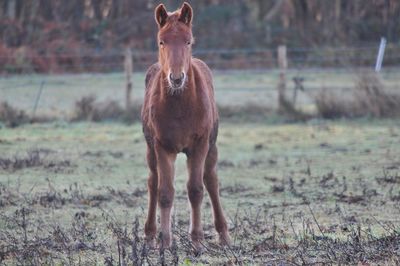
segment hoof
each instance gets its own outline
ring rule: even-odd
[[[223,246],[230,246],[231,244],[231,240],[228,232],[223,232],[219,234],[219,244]]]
[[[203,253],[204,249],[204,245],[201,243],[204,239],[204,235],[203,231],[192,231],[191,234],[191,241],[193,246],[195,250],[195,254],[197,255],[201,255]]]
[[[162,250],[171,248],[171,235],[169,234],[164,234],[160,233],[159,240],[159,249]]]
[[[205,250],[204,246],[203,245],[200,241],[192,241],[192,244],[194,248],[194,252],[195,256],[199,256],[203,254]]]
[[[144,233],[145,237],[146,245],[148,249],[152,249],[156,248],[156,233],[157,231],[156,226],[151,224],[151,223],[147,221],[146,220]]]
[[[156,241],[155,237],[146,237],[146,244],[149,249],[155,249],[156,247]]]

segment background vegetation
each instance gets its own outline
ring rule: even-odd
[[[154,51],[157,45],[154,40],[156,25],[153,20],[153,9],[160,1],[148,0],[41,0],[35,1],[5,0],[0,3],[0,71],[18,71],[54,72],[69,71],[82,72],[86,70],[102,71],[101,64],[112,64],[121,65],[119,57],[123,47],[128,46],[141,53],[136,58],[140,69],[146,67],[139,63],[144,60],[148,63],[156,58],[154,54],[147,54],[142,51]],[[354,0],[350,1],[340,0],[325,1],[315,0],[209,0],[205,1],[190,1],[195,10],[194,35],[200,40],[196,46],[197,52],[213,49],[245,49],[249,52],[259,49],[272,48],[284,43],[290,47],[316,48],[321,46],[350,47],[358,47],[377,43],[381,36],[385,36],[392,45],[399,45],[400,17],[400,3],[395,0]],[[181,5],[181,1],[173,0],[164,1],[169,10],[174,10]],[[249,67],[243,58],[236,58],[237,63]],[[274,58],[270,53],[263,53],[263,57]],[[224,57],[233,56],[225,53]],[[245,53],[244,58],[251,56]]]

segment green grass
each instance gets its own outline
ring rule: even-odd
[[[324,121],[315,119],[304,123],[286,123],[278,115],[261,116],[253,122],[237,114],[234,119],[222,119],[218,141],[221,196],[234,242],[233,251],[226,251],[215,245],[211,208],[206,195],[204,202],[203,221],[209,251],[196,258],[186,246],[189,217],[189,209],[186,192],[187,175],[185,157],[179,154],[176,164],[175,226],[179,226],[174,235],[178,240],[178,252],[180,263],[207,264],[223,264],[237,257],[246,264],[279,263],[312,263],[317,260],[327,263],[332,262],[329,246],[339,244],[350,250],[355,242],[344,242],[355,238],[358,229],[361,233],[362,249],[347,253],[337,246],[336,257],[342,263],[358,263],[358,255],[363,254],[366,262],[395,264],[400,256],[397,249],[391,249],[386,246],[372,248],[369,243],[391,243],[385,240],[400,230],[400,124],[399,120],[369,119]],[[132,221],[138,217],[140,238],[147,209],[146,182],[148,172],[145,159],[145,145],[140,124],[126,125],[119,123],[68,123],[61,121],[44,124],[28,124],[14,128],[0,128],[0,261],[10,264],[49,264],[81,261],[91,264],[104,264],[113,255],[113,263],[117,264],[117,243],[127,246],[126,234],[131,240],[135,236]],[[71,114],[75,101],[88,94],[96,95],[100,100],[112,99],[123,103],[124,91],[124,77],[122,73],[105,74],[12,76],[0,78],[0,99],[31,113],[41,81],[46,81],[37,113],[65,118]],[[229,107],[255,105],[271,108],[276,104],[277,71],[262,72],[215,72],[215,83],[218,105]],[[299,93],[299,105],[309,107],[312,103],[312,95],[321,88],[342,89],[354,86],[355,73],[333,70],[329,72],[297,71],[289,72],[289,78],[298,74],[305,76],[306,93]],[[143,99],[143,73],[135,73],[133,96],[137,104]],[[400,79],[396,68],[381,74],[386,87],[395,89]],[[76,247],[77,241],[92,245],[101,243],[101,248],[88,249]],[[25,209],[28,213],[27,241],[21,221]],[[71,241],[58,242],[57,231],[66,232]],[[152,262],[158,262],[158,252],[151,251]],[[51,245],[38,241],[38,237],[46,237]],[[54,245],[64,243],[60,251]],[[288,95],[293,87],[289,84]]]
[[[349,234],[339,229],[351,220],[377,236],[386,234],[381,225],[372,219],[376,219],[381,223],[389,223],[399,228],[400,224],[398,202],[394,196],[400,195],[400,183],[379,183],[378,180],[386,174],[394,176],[399,173],[400,153],[400,122],[395,120],[364,120],[350,121],[312,121],[306,124],[264,123],[244,123],[240,125],[222,122],[218,143],[220,157],[219,172],[222,199],[232,230],[231,234],[248,246],[271,235],[272,221],[283,231],[304,232],[304,221],[312,221],[308,203],[325,233],[337,239],[346,239]],[[30,150],[38,150],[43,162],[52,162],[53,166],[46,164],[18,169],[0,169],[0,184],[5,190],[19,195],[14,199],[4,191],[0,196],[3,215],[11,215],[22,206],[34,209],[33,218],[45,217],[47,223],[67,228],[75,221],[77,213],[86,212],[87,226],[97,228],[98,239],[104,239],[110,243],[115,243],[103,213],[111,213],[120,224],[128,224],[137,216],[141,225],[144,221],[146,206],[146,185],[147,169],[145,161],[145,145],[139,124],[128,126],[116,123],[105,123],[101,124],[85,123],[68,124],[59,123],[26,125],[15,129],[4,128],[0,130],[0,142],[1,158],[25,158]],[[177,220],[184,221],[182,226],[187,231],[189,212],[185,190],[187,175],[184,156],[179,156],[177,160],[175,214]],[[233,228],[238,217],[254,216],[261,208],[265,216],[263,222],[268,229],[264,235],[252,235],[249,240],[244,233]],[[24,200],[38,198],[55,190],[63,197],[77,199],[56,207],[50,201],[49,206]],[[207,236],[213,236],[211,209],[205,198],[203,218]],[[202,259],[209,262],[220,262],[225,260],[205,254]],[[289,246],[295,240],[293,235],[280,235]],[[110,199],[98,202],[94,199],[100,195]],[[70,162],[67,166],[57,164],[64,161]],[[356,196],[360,197],[359,201],[351,201]]]
[[[249,184],[257,184],[262,174],[275,175],[288,175],[306,169],[308,160],[312,171],[317,175],[334,171],[338,176],[354,174],[353,168],[363,165],[360,174],[378,175],[384,167],[396,163],[400,143],[398,141],[398,122],[394,120],[369,120],[326,122],[317,120],[306,124],[269,124],[251,123],[243,124],[239,127],[228,123],[222,123],[219,138],[220,160],[232,162],[236,166],[244,165],[253,177],[245,181]],[[77,167],[72,175],[66,174],[61,179],[68,177],[73,182],[78,181],[87,176],[86,169],[99,170],[102,166],[90,165],[98,162],[98,157],[108,162],[117,177],[107,181],[101,178],[107,178],[108,174],[102,172],[87,185],[96,186],[98,181],[102,184],[110,182],[114,185],[122,180],[123,185],[129,178],[146,176],[146,169],[144,157],[145,149],[140,125],[127,126],[116,123],[108,123],[102,124],[86,123],[65,124],[61,123],[28,125],[13,129],[3,128],[0,133],[2,157],[22,155],[27,151],[37,149],[47,149],[55,151],[50,157],[68,159],[76,163]],[[230,171],[229,167],[220,174],[229,182],[238,182],[242,179],[225,176],[224,171]],[[114,158],[106,154],[119,153],[123,154],[121,158]],[[268,170],[264,169],[269,160],[275,161]],[[30,171],[37,171],[41,169],[28,169],[25,175],[30,176]],[[182,175],[184,169],[178,168],[178,178]],[[26,172],[17,171],[19,177],[24,177]],[[255,149],[255,145],[263,145],[260,150]],[[100,154],[99,156],[92,155],[85,156],[85,153]],[[233,174],[237,173],[238,178],[243,175],[235,170]],[[95,157],[95,162],[91,161],[90,157]],[[250,167],[251,161],[255,161],[254,165]],[[262,167],[255,167],[258,163]]]

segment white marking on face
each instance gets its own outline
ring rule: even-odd
[[[169,92],[172,94],[178,93],[184,90],[186,86],[187,79],[187,75],[182,69],[181,73],[182,77],[181,77],[178,85],[173,79],[171,71],[168,72],[167,79],[166,77],[169,87]]]

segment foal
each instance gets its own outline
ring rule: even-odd
[[[192,22],[193,12],[191,6],[185,2],[180,9],[172,13],[168,13],[162,3],[155,9],[155,18],[159,28],[158,36],[159,48],[159,62],[149,68],[146,75],[146,87],[144,104],[142,110],[142,116],[143,130],[147,144],[147,160],[150,171],[148,182],[149,203],[147,220],[145,224],[145,233],[148,244],[154,247],[156,235],[156,209],[158,204],[160,211],[161,235],[160,248],[169,248],[171,243],[171,210],[173,206],[174,194],[174,164],[178,153],[182,152],[186,154],[189,177],[187,184],[188,195],[191,206],[191,212],[190,233],[192,242],[197,249],[201,249],[201,241],[204,237],[201,222],[201,205],[203,197],[203,182],[208,192],[212,203],[215,228],[219,235],[220,243],[229,244],[227,225],[220,202],[219,195],[218,180],[216,172],[217,154],[216,142],[218,130],[218,115],[214,95],[211,71],[205,63],[198,59],[192,58],[191,53],[193,40],[192,31]]]

